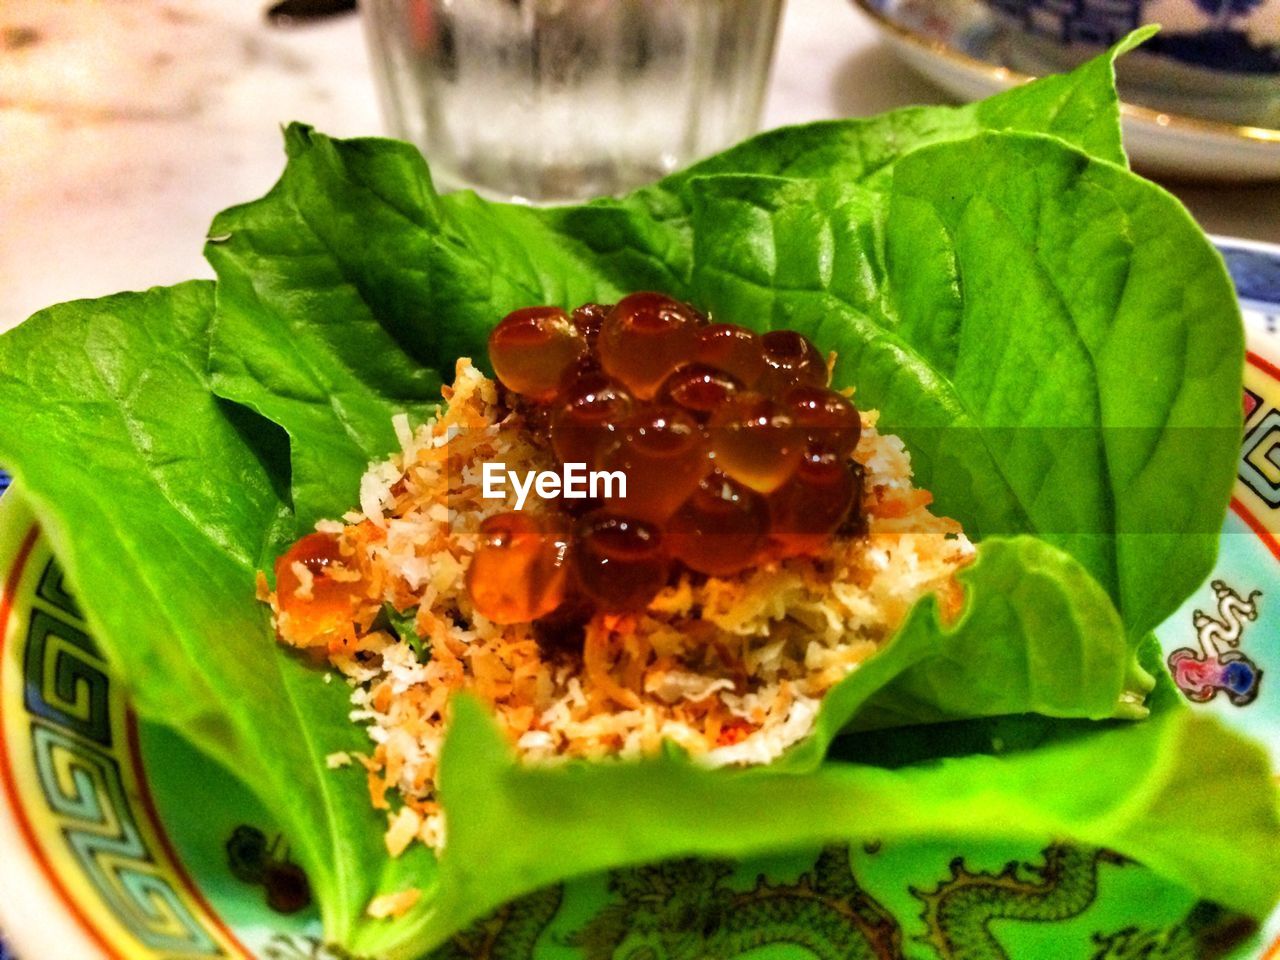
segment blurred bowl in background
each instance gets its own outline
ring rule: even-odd
[[[1153,95],[1177,98],[1178,108],[1199,115],[1239,121],[1240,101],[1280,100],[1280,0],[984,0],[1005,24],[1013,41],[1010,50],[1017,66],[1029,72],[1041,73],[1072,66],[1104,50],[1134,29],[1147,24],[1161,25],[1161,32],[1121,60],[1117,70],[1124,84],[1149,90]]]
[[[1218,117],[1196,110],[1196,98],[1181,94],[1159,93],[1124,80],[1120,86],[1126,151],[1140,173],[1174,180],[1223,183],[1280,181],[1280,98],[1218,98],[1232,117]],[[1053,65],[1026,65],[1029,33],[1012,27],[983,0],[853,0],[903,62],[960,100],[977,100],[1030,81],[1034,76],[1055,71]],[[1137,52],[1129,52],[1120,61],[1130,61]]]

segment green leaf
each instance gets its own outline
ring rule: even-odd
[[[1066,840],[1113,849],[1188,887],[1195,894],[1260,918],[1270,908],[1280,886],[1280,832],[1265,752],[1209,719],[1173,704],[1145,723],[1091,730],[1020,753],[964,756],[893,769],[862,764],[830,763],[813,772],[789,776],[766,769],[710,771],[679,759],[541,768],[519,767],[485,709],[468,697],[455,699],[453,724],[442,755],[441,783],[450,826],[435,899],[391,927],[367,930],[356,949],[407,959],[508,899],[573,875],[683,855],[739,858],[836,840],[866,841],[920,838]],[[1231,830],[1206,831],[1203,810],[1231,809]]]
[[[213,395],[205,367],[214,285],[199,282],[50,308],[0,339],[0,458],[17,476],[16,489],[35,509],[114,672],[126,682],[138,716],[175,729],[248,785],[280,819],[294,854],[305,864],[332,937],[347,941],[373,893],[428,882],[435,862],[424,848],[391,862],[382,844],[383,820],[370,806],[363,775],[326,769],[327,754],[368,748],[364,732],[347,720],[349,690],[345,683],[323,683],[315,668],[276,645],[265,606],[254,601],[256,572],[280,529],[292,526],[280,493],[288,476],[283,439],[271,424]]]
[[[378,139],[334,140],[295,123],[285,133],[289,162],[280,180],[263,199],[227,210],[215,219],[205,251],[218,276],[217,309],[210,360],[216,391],[284,426],[292,439],[293,501],[300,528],[345,512],[367,464],[395,447],[391,416],[405,411],[420,422],[431,414],[459,356],[485,363],[485,339],[497,316],[533,302],[580,302],[618,297],[619,291],[594,274],[563,237],[552,235],[530,210],[458,197],[448,212],[435,193],[421,155],[407,144]]]
[[[1094,160],[1048,137],[1003,132],[922,148],[900,161],[887,198],[841,181],[738,176],[706,178],[695,183],[695,292],[700,302],[722,316],[808,332],[821,347],[838,351],[837,381],[858,387],[858,401],[882,411],[881,429],[902,436],[912,453],[918,483],[935,494],[940,511],[959,518],[971,536],[1031,532],[1069,551],[1110,591],[1132,636],[1138,638],[1167,617],[1212,568],[1222,518],[1234,478],[1239,439],[1238,374],[1244,360],[1238,306],[1220,257],[1174,197],[1112,164]]]
[[[439,399],[440,373],[428,360],[433,346],[428,280],[415,238],[436,222],[438,202],[420,155],[405,145],[350,143],[340,153],[328,139],[311,140],[305,129],[294,127],[287,132],[288,172],[264,199],[221,213],[211,228],[206,254],[220,276],[210,364],[216,391],[285,426],[292,439],[293,495],[302,525],[342,512],[375,450],[390,450],[396,440],[387,411],[392,408],[425,419]],[[344,213],[318,216],[306,199],[324,191]],[[234,342],[234,351],[219,347]]]
[[[694,205],[695,185],[700,178],[730,174],[756,174],[798,179],[824,179],[883,191],[891,182],[897,163],[920,147],[968,138],[985,131],[1018,131],[1051,135],[1099,159],[1127,165],[1121,142],[1119,103],[1114,84],[1114,59],[1151,36],[1155,28],[1144,28],[1069,74],[1047,77],[975,103],[958,107],[910,107],[867,118],[827,121],[770,130],[624,198],[544,211],[542,215],[556,228],[591,248],[598,263],[620,287],[661,289],[685,297],[692,269],[691,230],[688,221]]]
[[[965,608],[952,624],[942,622],[934,597],[917,604],[889,644],[824,696],[813,734],[790,750],[772,766],[789,770],[813,769],[821,762],[834,738],[851,726],[860,730],[954,719],[1032,713],[1055,717],[1140,719],[1148,713],[1142,703],[1155,683],[1131,649],[1124,627],[1105,592],[1073,558],[1042,541],[1026,537],[994,538],[979,545],[975,562],[958,575],[965,589]]]

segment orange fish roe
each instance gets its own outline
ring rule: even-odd
[[[810,732],[823,695],[884,644],[919,597],[933,592],[952,616],[963,600],[953,574],[972,558],[973,548],[955,522],[929,513],[930,494],[912,488],[909,458],[900,440],[876,432],[877,413],[865,410],[854,456],[864,473],[865,533],[832,538],[817,554],[792,555],[783,549],[737,574],[716,577],[679,567],[645,607],[627,612],[589,612],[583,620],[495,623],[477,611],[466,583],[485,519],[514,510],[514,501],[482,498],[482,464],[493,461],[519,472],[551,469],[556,459],[500,398],[496,384],[462,359],[439,416],[413,430],[404,416],[394,419],[401,451],[369,469],[359,488],[359,510],[325,523],[276,565],[278,593],[268,593],[281,642],[322,653],[352,686],[353,720],[366,726],[373,745],[370,755],[338,758],[335,767],[355,759],[366,769],[372,805],[388,812],[388,851],[395,856],[416,840],[438,848],[444,841],[444,827],[434,789],[450,693],[466,688],[487,702],[508,738],[525,761],[650,755],[669,739],[710,765],[767,763]],[[534,526],[546,507],[532,499],[524,508]],[[397,634],[407,618],[418,636],[412,645]]]

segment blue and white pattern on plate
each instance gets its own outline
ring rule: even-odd
[[[1225,259],[1244,309],[1260,313],[1263,317],[1268,333],[1277,333],[1280,325],[1280,256],[1274,249],[1250,246],[1238,247],[1231,245],[1226,241],[1219,241],[1218,246]]]
[[[1158,13],[1156,3],[1146,0],[989,0],[992,6],[1013,18],[1023,29],[1062,45],[1110,46],[1144,23],[1165,21],[1167,28],[1144,44],[1143,51],[1208,70],[1263,76],[1280,74],[1280,46],[1268,30],[1264,0],[1199,0],[1162,6]],[[1171,8],[1175,19],[1169,22]]]

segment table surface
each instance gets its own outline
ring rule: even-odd
[[[0,264],[0,331],[53,302],[211,275],[200,254],[205,230],[217,210],[264,194],[284,165],[278,125],[296,119],[341,136],[383,132],[359,21],[353,16],[291,29],[270,28],[261,16],[266,0],[179,0],[145,5],[132,0],[75,0],[55,5],[42,0],[6,0],[0,8]],[[844,0],[789,0],[766,108],[765,125],[871,114],[910,103],[947,103],[947,97],[896,61],[865,17]],[[1280,243],[1280,185],[1229,187],[1169,184],[1210,232]]]

